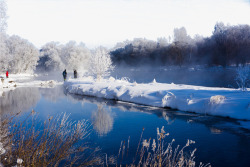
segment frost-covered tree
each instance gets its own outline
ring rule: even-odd
[[[1,72],[5,71],[8,67],[9,58],[8,51],[8,47],[7,49],[6,44],[7,34],[6,36],[5,32],[7,28],[7,10],[7,6],[5,0],[0,0],[0,68],[1,66],[0,71]]]
[[[88,69],[89,61],[89,60],[91,53],[89,49],[82,43],[81,42],[78,46],[77,43],[75,41],[71,41],[66,44],[66,45],[62,47],[61,54],[61,58],[64,64],[65,64],[65,68],[69,70],[73,70],[75,69],[78,71],[83,71]]]
[[[5,33],[1,33],[0,31],[0,65],[1,69],[0,67],[0,72],[4,72],[7,68],[8,70],[9,61],[10,63],[10,58],[9,51],[6,45],[7,35]]]
[[[157,45],[160,47],[165,47],[169,45],[168,39],[164,37],[159,37],[161,38],[157,38]]]
[[[214,27],[213,35],[214,33],[214,35],[219,34],[220,35],[225,32],[226,28],[227,30],[227,26],[225,26],[223,22],[217,22]]]
[[[7,70],[8,70],[12,73],[22,73],[20,72],[27,73],[32,73],[36,66],[39,54],[37,49],[30,43],[26,40],[14,35],[15,36],[9,36],[4,33],[0,33],[0,67],[1,67],[0,71],[3,72]]]
[[[39,53],[37,49],[38,48],[35,48],[33,44],[32,44],[26,40],[19,37],[20,36],[13,35],[7,40],[7,44],[6,44],[8,48],[10,57],[9,66],[9,70],[13,73],[32,73],[36,66],[39,58]]]
[[[125,46],[130,44],[132,42],[128,40],[126,40],[122,42],[118,42],[114,47],[113,49],[112,47],[112,50],[116,50],[120,48],[124,48]]]
[[[7,17],[8,19],[7,14],[7,6],[5,0],[0,0],[0,33],[3,32],[5,32],[7,27]]]
[[[100,79],[102,77],[109,76],[110,72],[114,69],[114,65],[113,67],[111,59],[110,56],[110,54],[109,54],[107,49],[101,46],[94,51],[90,59],[90,61],[89,72],[97,78]]]
[[[38,70],[49,71],[58,70],[62,70],[65,66],[62,61],[60,56],[61,54],[61,50],[62,46],[57,42],[50,42],[42,46],[42,47],[40,51],[40,58],[38,62],[38,67],[37,65]]]
[[[115,48],[112,49],[110,53],[113,62],[118,65],[129,65],[136,66],[148,64],[149,65],[192,65],[196,64],[213,66],[214,65],[220,65],[224,66],[233,65],[245,65],[250,63],[250,25],[226,25],[222,22],[218,22],[214,27],[213,33],[211,37],[204,37],[197,35],[193,38],[188,35],[186,29],[183,27],[174,29],[174,36],[173,40],[167,40],[164,38],[160,38],[156,41],[148,40],[144,38],[136,38],[131,41],[126,41],[122,43],[118,43]]]
[[[246,91],[247,89],[250,85],[250,68],[249,66],[241,67],[243,66],[239,67],[238,67],[236,71],[236,77],[235,79],[238,86],[242,91]]]
[[[150,50],[156,49],[157,45],[157,43],[156,42],[152,40],[148,40],[145,38],[134,38],[134,39],[131,44],[133,45],[134,49],[135,52],[139,52],[143,57],[144,54],[144,57],[146,53]]]
[[[176,42],[189,43],[191,39],[192,38],[188,35],[186,30],[185,27],[180,27],[182,28],[175,28],[174,31],[174,42]]]
[[[60,44],[57,42],[50,42],[43,46],[40,51],[40,58],[39,63],[37,68],[38,70],[49,71],[59,70],[66,69],[72,71],[75,69],[78,71],[83,72],[88,69],[89,64],[89,60],[91,53],[89,49],[82,43],[78,44],[74,41],[71,41],[64,45]]]
[[[192,38],[188,35],[186,30],[185,27],[180,27],[182,28],[175,28],[174,31],[174,41],[171,45],[170,44],[168,49],[169,57],[171,57],[171,61],[175,63],[173,64],[177,64],[180,66],[188,62],[189,64],[191,61],[192,49],[194,46]]]

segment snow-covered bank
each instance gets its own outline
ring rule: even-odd
[[[101,80],[97,82],[91,78],[74,79],[70,79],[64,83],[65,88],[69,93],[92,96],[100,97],[104,98],[136,103],[146,105],[160,107],[168,107],[179,110],[212,115],[227,117],[238,119],[243,119],[250,120],[250,88],[247,92],[243,92],[236,89],[222,88],[215,88],[198,86],[184,85],[168,84],[158,83],[155,81],[145,84],[131,83],[125,80],[116,80],[112,77],[107,80]]]
[[[16,89],[18,87],[53,87],[57,85],[61,85],[63,83],[61,82],[60,82],[52,80],[46,81],[36,80],[32,79],[34,78],[34,75],[30,74],[11,74],[8,79],[7,77],[6,79],[5,75],[0,75],[0,96],[2,96],[3,92],[4,92]]]

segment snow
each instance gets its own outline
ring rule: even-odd
[[[169,107],[178,110],[226,117],[245,120],[250,120],[250,90],[248,87],[248,91],[240,91],[239,89],[225,88],[221,88],[197,86],[176,84],[158,83],[154,80],[153,82],[140,84],[135,82],[131,83],[123,79],[115,79],[111,77],[108,79],[103,79],[96,81],[90,77],[78,79],[70,79],[63,84],[69,93],[81,95],[94,96],[108,99],[112,99],[156,107]]]
[[[16,89],[18,87],[42,87],[46,88],[51,87],[56,87],[54,86],[63,84],[63,82],[60,82],[52,80],[46,81],[38,80],[34,80],[35,75],[31,74],[13,74],[9,75],[9,78],[6,78],[4,74],[0,75],[0,96],[2,96],[4,92]]]
[[[0,155],[4,154],[6,151],[3,147],[3,145],[0,141]]]
[[[81,95],[85,95],[117,100],[127,102],[157,107],[169,107],[178,110],[226,117],[245,120],[250,120],[250,89],[248,88],[246,92],[239,89],[197,86],[177,84],[158,83],[155,79],[150,83],[142,83],[130,82],[126,79],[116,79],[112,77],[108,79],[100,79],[96,80],[91,77],[86,77],[84,78],[72,79],[70,78],[63,84],[69,93]],[[13,90],[18,87],[53,87],[64,83],[53,80],[46,81],[34,80],[34,75],[28,74],[13,74],[8,77],[10,78],[5,78],[5,75],[0,75],[0,97],[6,91]],[[243,127],[248,127],[248,121],[246,124],[242,124]]]

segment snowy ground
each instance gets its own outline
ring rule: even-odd
[[[13,74],[9,75],[9,78],[6,78],[5,75],[1,74],[0,75],[0,96],[2,96],[4,92],[8,91],[13,90],[18,87],[31,87],[29,86],[36,87],[54,87],[54,86],[62,84],[62,82],[60,82],[52,80],[46,81],[38,80],[34,80],[34,78],[35,76],[31,74]]]
[[[90,77],[86,78],[76,79],[70,79],[63,84],[68,91],[70,93],[82,95],[86,95],[118,100],[128,102],[158,107],[168,107],[179,110],[212,115],[234,118],[237,119],[250,120],[250,90],[243,92],[237,89],[208,87],[174,84],[158,83],[154,81],[150,83],[131,83],[126,80],[119,80],[111,77],[108,79],[104,79],[97,81]],[[5,75],[0,75],[0,97],[6,91],[12,90],[18,87],[53,87],[64,83],[53,80],[46,81],[38,80],[34,80],[34,75],[24,74],[17,74],[12,76],[11,74],[9,78],[5,78]]]
[[[67,89],[69,93],[93,96],[135,103],[152,106],[161,107],[168,107],[179,110],[212,115],[234,118],[237,119],[250,120],[250,90],[243,92],[237,89],[223,88],[216,88],[197,86],[174,84],[158,83],[154,80],[152,83],[147,83],[139,84],[135,82],[131,83],[125,80],[117,80],[111,77],[107,80],[96,81],[89,77],[90,78],[74,79],[70,79],[64,83],[65,88]],[[248,120],[246,124],[249,124]]]

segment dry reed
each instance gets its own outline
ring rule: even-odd
[[[34,119],[34,111],[32,110],[31,114],[21,122],[16,116],[8,117],[1,121],[1,141],[4,151],[1,156],[1,163],[5,166],[14,166],[14,165],[27,167],[31,166],[35,167],[42,166],[81,166],[98,165],[102,164],[102,159],[97,154],[99,150],[96,148],[90,148],[84,141],[90,133],[90,125],[87,121],[83,120],[75,122],[69,120],[69,115],[64,114],[56,118],[50,117],[42,124],[42,128],[40,127],[37,131],[37,124]],[[29,121],[31,117],[33,119]]]
[[[185,152],[184,150],[191,145],[195,143],[195,142],[191,140],[187,140],[186,146],[182,146],[181,150],[179,145],[175,148],[173,148],[173,143],[175,142],[174,138],[170,143],[166,143],[164,140],[169,134],[164,131],[164,126],[163,126],[160,131],[158,127],[157,130],[157,139],[145,139],[141,142],[144,129],[143,129],[138,146],[133,162],[130,164],[123,164],[124,158],[125,157],[121,156],[120,157],[121,151],[126,149],[126,145],[125,141],[121,143],[120,149],[119,153],[117,157],[116,166],[139,167],[141,166],[146,167],[193,167],[197,166],[202,167],[208,167],[212,166],[209,163],[205,165],[201,163],[197,165],[194,159],[195,159],[195,155],[196,149],[195,149],[189,153]],[[129,145],[129,141],[128,139],[127,151],[128,153]],[[152,140],[152,145],[151,143]]]

